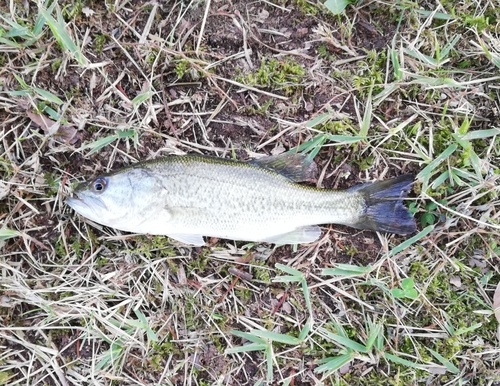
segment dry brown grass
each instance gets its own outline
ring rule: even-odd
[[[161,3],[117,2],[56,2],[47,11],[44,4],[9,2],[0,7],[1,115],[0,144],[0,384],[94,385],[172,385],[327,384],[350,385],[425,384],[442,385],[498,385],[498,326],[492,307],[493,292],[499,280],[500,229],[499,12],[493,1],[396,3],[372,2],[349,6],[346,13],[334,18],[319,4],[299,0],[272,2],[173,1]],[[75,215],[64,203],[74,183],[104,171],[165,154],[200,153],[248,160],[258,154],[275,154],[299,145],[315,153],[320,168],[317,184],[335,189],[411,171],[419,175],[411,205],[423,231],[410,239],[325,225],[323,237],[312,245],[275,246],[210,239],[204,248],[189,248],[162,237],[131,235],[90,223]]]

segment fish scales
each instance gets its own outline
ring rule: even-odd
[[[335,192],[296,184],[281,176],[268,170],[240,163],[226,162],[215,163],[208,159],[200,157],[174,159],[171,163],[165,164],[156,163],[142,166],[160,180],[168,194],[165,198],[166,206],[173,208],[187,208],[185,215],[176,216],[175,225],[196,228],[205,228],[213,231],[230,232],[238,226],[247,226],[254,224],[260,227],[286,227],[292,229],[301,225],[351,221],[359,212],[362,200],[359,194],[349,194],[345,192]],[[200,210],[197,216],[192,216],[190,209]]]

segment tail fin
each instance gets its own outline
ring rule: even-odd
[[[364,213],[357,222],[351,226],[360,229],[367,229],[403,235],[413,233],[417,230],[415,220],[402,202],[411,188],[414,179],[414,175],[406,174],[390,180],[377,182],[354,187],[350,191],[355,191],[363,196],[365,203]]]

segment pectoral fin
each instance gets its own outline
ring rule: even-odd
[[[320,237],[321,233],[320,227],[316,225],[312,225],[308,226],[300,227],[292,231],[284,234],[274,236],[261,240],[261,241],[278,244],[295,244],[308,243],[312,242],[316,240]]]
[[[202,235],[196,234],[173,234],[171,233],[166,236],[186,244],[197,246],[201,246],[205,245],[204,239],[203,239]]]

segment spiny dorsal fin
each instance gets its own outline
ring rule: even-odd
[[[263,168],[280,174],[295,182],[309,181],[315,178],[317,171],[317,164],[305,154],[297,153],[285,153],[279,155],[263,157],[263,158],[252,160],[248,162],[251,165]]]

